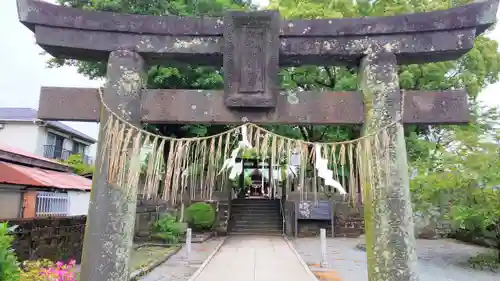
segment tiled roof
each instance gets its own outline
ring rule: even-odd
[[[33,121],[38,120],[37,115],[37,110],[29,108],[18,108],[0,107],[0,121]],[[95,143],[96,141],[95,139],[58,121],[44,121],[47,125],[55,128],[90,142]]]
[[[90,191],[92,182],[90,179],[70,173],[53,171],[39,168],[23,166],[5,162],[0,162],[0,183],[9,184],[22,185],[31,187],[54,188],[69,190],[77,190]]]

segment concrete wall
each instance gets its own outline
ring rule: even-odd
[[[24,186],[17,186],[0,184],[0,219],[5,218],[19,218],[22,214],[23,200],[23,190],[19,190]]]
[[[0,141],[10,146],[18,148],[34,154],[40,155],[39,152],[38,142],[40,138],[39,136],[40,132],[39,127],[35,124],[31,122],[10,122],[4,124],[2,129],[0,129]]]
[[[71,216],[76,216],[87,215],[88,213],[90,197],[90,192],[74,191],[68,191],[69,202],[69,210],[68,215]]]

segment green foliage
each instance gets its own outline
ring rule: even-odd
[[[257,159],[261,157],[262,155],[261,151],[260,153],[256,148],[245,148],[240,151],[241,157],[243,159]]]
[[[464,229],[486,234],[490,233],[491,238],[496,239],[500,251],[500,172],[500,148],[498,144],[500,139],[500,131],[495,126],[500,117],[500,108],[482,108],[475,105],[472,112],[475,121],[468,126],[454,127],[447,130],[436,130],[432,136],[435,140],[432,146],[428,147],[430,157],[413,162],[412,167],[416,173],[411,182],[413,197],[417,210],[424,211],[433,206],[441,207],[444,217],[454,223],[457,228]]]
[[[185,229],[181,222],[177,221],[176,217],[169,214],[165,214],[158,219],[153,225],[153,229],[156,237],[163,239],[168,243],[176,244],[179,240],[180,236],[185,233]]]
[[[87,165],[83,160],[83,159],[82,155],[78,154],[74,154],[69,156],[66,160],[61,161],[61,162],[70,166],[71,166],[76,174],[81,175],[92,173],[94,172],[95,168],[95,167],[91,165]]]
[[[198,230],[207,230],[211,229],[215,222],[215,218],[216,214],[214,209],[212,205],[208,203],[201,202],[197,202],[189,206],[186,210],[186,220],[191,228]]]
[[[14,238],[11,234],[13,228],[10,228],[6,222],[0,224],[0,281],[15,281],[19,280],[20,276],[20,271],[18,262],[15,253],[13,252],[12,245]]]
[[[459,60],[435,63],[399,66],[399,84],[402,89],[411,90],[443,90],[465,88],[474,100],[480,91],[490,84],[498,81],[500,69],[500,55],[497,50],[498,46],[497,42],[481,35],[476,41],[474,48]],[[303,0],[277,0],[271,2],[269,8],[278,9],[283,17],[293,19],[341,18],[367,16],[387,16],[399,14],[446,9],[456,5],[462,5],[471,1],[463,0],[458,1],[446,0],[403,0],[349,1]],[[357,69],[353,67],[323,67],[306,66],[283,69],[280,74],[282,87],[291,91],[299,89],[306,90],[325,90],[348,91],[357,90]],[[291,137],[300,138],[312,141],[337,141],[353,138],[359,136],[359,128],[336,126],[302,126],[296,127],[270,126],[275,131]],[[411,159],[425,158],[429,156],[428,146],[417,140],[428,135],[429,131],[428,126],[408,126],[406,130],[408,153]],[[440,128],[448,128],[451,126],[436,126]]]
[[[245,175],[244,178],[243,189],[249,188],[251,186],[252,182],[250,175]],[[239,189],[239,175],[238,177],[231,181],[234,189]]]
[[[485,254],[480,254],[476,256],[469,259],[468,261],[471,267],[473,268],[482,269],[480,270],[488,269],[495,272],[499,270],[500,268],[500,261],[497,255],[496,255],[492,253],[483,253]]]

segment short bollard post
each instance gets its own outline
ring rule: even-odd
[[[191,248],[192,234],[192,230],[191,228],[187,228],[186,235],[186,244],[187,258],[189,259],[191,252]]]
[[[328,267],[327,256],[327,248],[326,233],[326,229],[322,229],[324,228],[320,229],[320,235],[321,253],[321,261],[320,263],[321,267],[325,268]]]

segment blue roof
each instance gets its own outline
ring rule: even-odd
[[[37,115],[37,110],[30,108],[18,108],[0,107],[0,121],[33,121],[38,120]],[[97,141],[95,139],[58,121],[44,121],[47,125],[54,128],[77,137],[89,142],[94,143]]]

